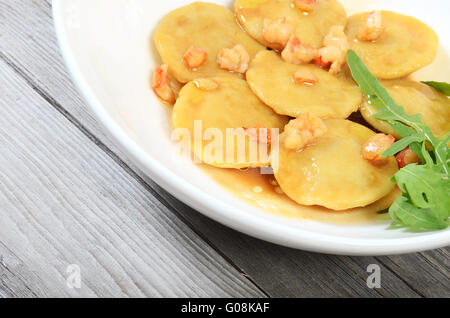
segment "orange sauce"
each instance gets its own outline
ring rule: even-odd
[[[292,200],[284,194],[278,185],[273,175],[261,174],[260,169],[252,168],[246,170],[230,169],[222,169],[205,165],[201,165],[202,170],[228,191],[241,200],[257,208],[273,215],[294,220],[313,220],[327,223],[342,224],[356,224],[373,223],[380,219],[380,215],[377,212],[387,209],[401,192],[398,189],[388,196],[368,206],[344,211],[335,211],[325,208],[317,206],[302,206]]]

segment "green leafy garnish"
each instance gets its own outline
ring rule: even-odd
[[[432,87],[444,93],[445,95],[450,96],[450,84],[445,82],[427,81],[425,81],[421,82]]]
[[[430,128],[423,123],[421,114],[408,115],[403,108],[394,101],[387,91],[370,72],[363,62],[353,50],[348,50],[347,59],[353,77],[367,98],[369,103],[377,108],[378,112],[374,117],[389,123],[392,127],[402,138],[383,154],[384,157],[390,157],[408,147],[413,151],[418,154],[422,161],[423,165],[413,164],[409,165],[399,170],[392,179],[401,189],[402,193],[389,209],[389,214],[393,222],[391,228],[406,228],[412,231],[425,231],[446,229],[449,225],[450,209],[450,183],[449,179],[450,161],[450,153],[447,145],[450,141],[450,132],[439,138],[433,135]]]

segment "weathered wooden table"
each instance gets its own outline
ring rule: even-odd
[[[251,238],[215,223],[175,199],[142,174],[114,145],[97,123],[71,82],[60,55],[53,28],[50,1],[34,0],[0,0],[0,297],[140,296],[247,297],[356,297],[425,297],[450,296],[449,248],[410,255],[390,257],[345,257],[314,254],[281,247]],[[371,289],[366,286],[368,264],[378,264],[381,269],[381,289]],[[77,286],[79,269],[81,288]]]

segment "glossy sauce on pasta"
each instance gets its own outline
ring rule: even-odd
[[[239,199],[267,213],[280,217],[287,218],[293,220],[308,220],[334,224],[363,224],[372,223],[380,218],[379,212],[388,208],[401,192],[397,189],[386,197],[366,207],[358,208],[342,211],[336,211],[317,206],[302,206],[292,200],[282,192],[273,175],[261,174],[260,169],[252,168],[244,170],[232,169],[220,169],[205,165],[201,165],[202,170],[233,195]]]

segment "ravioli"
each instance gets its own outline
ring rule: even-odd
[[[333,0],[318,0],[315,9],[312,13],[306,13],[295,7],[292,0],[237,0],[235,3],[235,9],[238,20],[247,32],[260,43],[268,47],[275,49],[281,49],[275,45],[267,42],[263,37],[264,19],[276,20],[287,17],[293,18],[296,23],[296,29],[295,33],[302,41],[311,45],[317,48],[321,46],[324,37],[329,31],[331,26],[336,25],[341,25],[345,26],[347,17],[344,7],[337,1]]]
[[[384,27],[384,31],[376,41],[359,41],[356,36],[360,28],[366,20],[367,13],[358,14],[350,17],[347,24],[346,31],[351,48],[357,53],[375,76],[382,79],[394,79],[404,77],[433,62],[436,56],[439,42],[438,37],[435,31],[420,21],[412,17],[388,11],[382,11],[382,16]]]
[[[366,206],[375,202],[392,192],[396,185],[389,180],[398,170],[395,158],[391,157],[386,165],[376,166],[363,159],[361,155],[361,149],[364,143],[376,133],[363,126],[347,120],[337,119],[328,119],[324,121],[328,128],[328,132],[317,140],[315,144],[308,147],[301,151],[297,151],[285,148],[283,140],[284,136],[280,136],[280,149],[277,163],[274,167],[275,171],[275,177],[283,191],[292,199],[301,205],[318,205],[334,210],[343,210]]]
[[[274,51],[264,51],[259,53],[251,63],[247,75],[247,80],[254,93],[279,114],[295,117],[302,113],[310,112],[322,118],[335,118],[342,119],[346,118],[353,112],[357,111],[363,99],[360,89],[349,75],[344,73],[338,76],[333,76],[326,71],[314,65],[297,65],[286,63]],[[303,68],[310,71],[317,78],[317,82],[313,85],[299,84],[294,83],[293,79],[296,71]]]
[[[270,128],[277,128],[281,131],[288,122],[288,117],[278,115],[271,109],[264,104],[253,94],[245,80],[225,77],[217,77],[208,79],[218,84],[217,89],[206,90],[199,88],[199,80],[189,82],[181,90],[173,111],[173,123],[176,128],[186,128],[190,131],[192,149],[197,158],[202,158],[203,162],[220,168],[237,168],[269,166],[268,151],[257,152],[253,160],[250,154],[250,150],[256,150],[259,144],[250,140],[249,136],[245,133],[243,128],[261,127]],[[230,138],[234,143],[234,147],[227,147],[234,150],[234,156],[227,157],[225,136],[227,128],[237,129],[237,134],[243,138],[244,144],[245,157],[238,158],[238,138]],[[205,138],[201,146],[196,147],[192,138],[194,134],[194,124],[195,120],[201,120],[201,131]],[[216,134],[207,141],[208,130],[212,133],[219,131],[223,137],[222,147],[215,148]],[[212,131],[208,128],[217,128]]]
[[[154,36],[154,40],[164,64],[168,64],[170,73],[180,82],[185,83],[197,78],[211,77],[216,76],[225,76],[236,77],[241,75],[224,70],[219,67],[216,61],[218,55],[221,50],[225,48],[231,48],[238,44],[244,45],[251,58],[255,56],[257,52],[266,49],[245,33],[239,26],[233,13],[228,9],[222,6],[210,3],[196,2],[173,11],[163,18],[156,30]],[[206,60],[201,66],[196,69],[192,70],[186,66],[183,57],[186,52],[192,45],[206,50],[208,55]]]
[[[386,88],[391,96],[399,105],[403,107],[408,114],[422,114],[422,119],[426,125],[430,127],[433,133],[437,136],[441,136],[450,130],[450,99],[442,93],[431,87],[422,83],[409,80],[392,80],[381,82],[382,86]],[[375,128],[382,132],[393,135],[398,138],[400,137],[387,122],[374,118],[373,115],[378,113],[377,109],[366,101],[362,105],[360,109],[361,113],[366,121]]]

